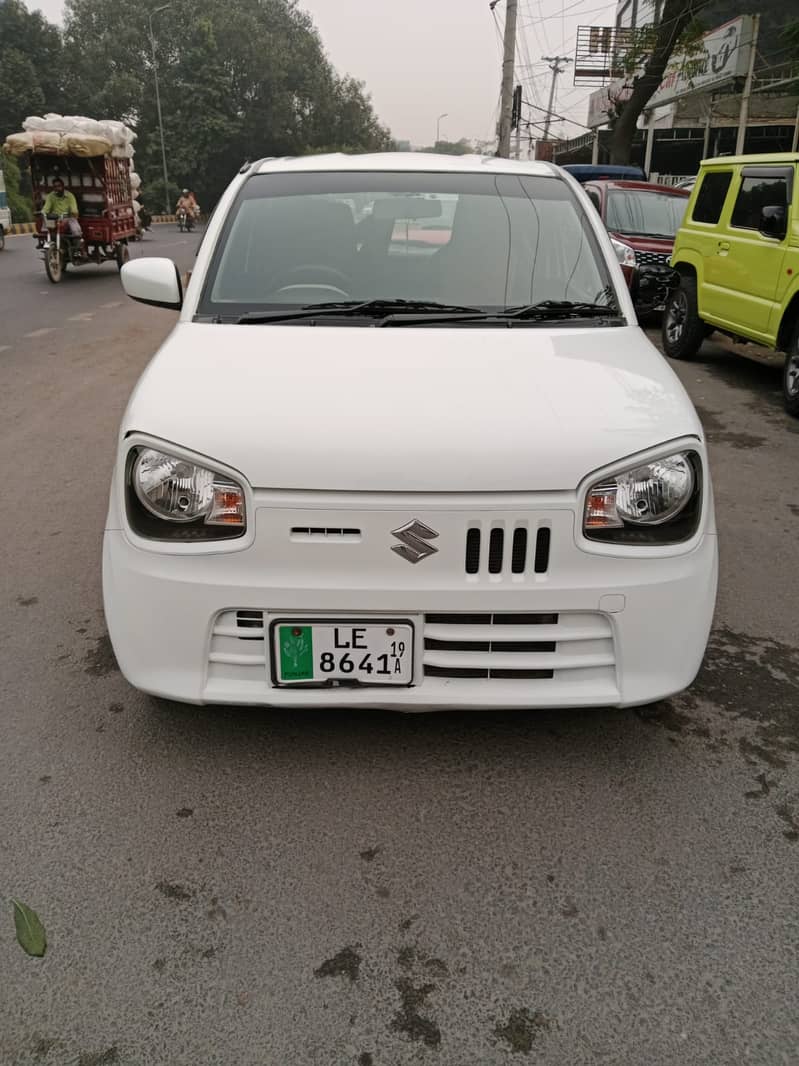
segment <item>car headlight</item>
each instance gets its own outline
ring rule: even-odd
[[[629,543],[658,544],[674,543],[690,538],[696,530],[701,510],[701,461],[695,452],[680,452],[630,468],[618,474],[606,477],[590,487],[586,496],[583,524],[584,537],[593,540]]]
[[[178,540],[215,540],[241,536],[246,528],[245,494],[242,486],[229,477],[191,461],[150,448],[134,448],[128,458],[128,516],[136,532],[148,538]]]
[[[616,254],[619,263],[624,267],[635,268],[636,264],[636,257],[634,249],[629,245],[611,236],[611,243]]]

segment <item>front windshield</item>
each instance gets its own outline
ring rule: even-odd
[[[610,231],[630,235],[674,237],[681,224],[689,197],[653,191],[626,189],[609,191],[606,224]]]
[[[491,311],[550,300],[615,305],[612,285],[583,210],[561,178],[487,174],[355,173],[291,173],[256,175],[245,183],[227,219],[209,269],[199,311],[223,318],[259,311],[306,306],[336,301],[409,300],[461,305]]]

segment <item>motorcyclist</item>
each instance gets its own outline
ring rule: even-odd
[[[184,188],[177,202],[176,210],[176,214],[182,210],[186,211],[188,217],[195,218],[197,209],[197,204],[193,193],[188,189]]]
[[[66,222],[67,230],[70,236],[78,239],[82,238],[82,232],[78,219],[79,212],[77,202],[73,193],[65,188],[64,180],[57,176],[53,181],[52,189],[45,199],[42,210],[45,216],[67,216]]]

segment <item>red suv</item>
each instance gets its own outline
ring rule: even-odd
[[[585,189],[603,219],[629,285],[637,267],[637,283],[634,289],[634,298],[637,310],[641,313],[663,310],[672,272],[669,263],[676,233],[680,227],[690,193],[670,186],[634,181],[595,180],[584,184]]]

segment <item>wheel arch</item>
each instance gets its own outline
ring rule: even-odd
[[[782,316],[777,334],[777,348],[780,350],[787,350],[799,321],[799,287],[793,294]]]

